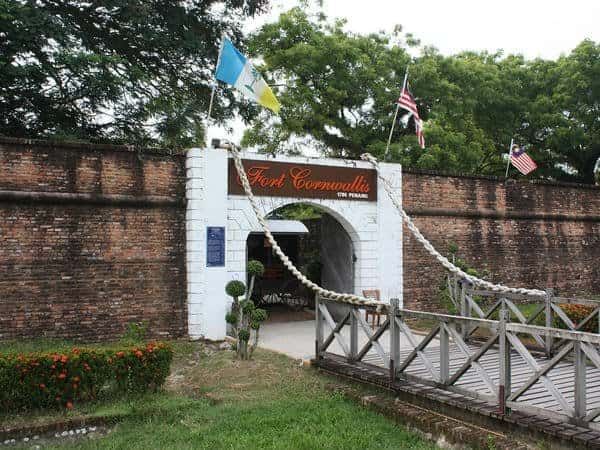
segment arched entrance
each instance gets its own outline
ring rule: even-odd
[[[330,218],[327,235],[323,240],[329,260],[324,265],[321,283],[335,291],[346,291],[361,295],[363,290],[380,289],[382,299],[402,298],[402,225],[400,216],[377,182],[376,173],[367,162],[336,159],[293,157],[279,157],[275,160],[265,155],[245,154],[243,163],[250,180],[259,209],[264,216],[289,204],[307,204],[318,208]],[[190,149],[186,161],[186,197],[187,201],[186,224],[186,248],[188,328],[190,337],[225,338],[225,315],[231,301],[224,292],[224,285],[232,279],[246,280],[246,271],[248,238],[253,233],[262,232],[249,201],[241,189],[234,166],[226,151],[219,149]],[[381,164],[380,169],[401,195],[401,166],[394,164]],[[343,270],[335,271],[338,264]]]
[[[357,258],[350,233],[356,234],[355,230],[348,230],[327,210],[317,205],[304,202],[285,205],[267,214],[269,226],[275,238],[285,253],[299,270],[312,281],[327,289],[339,292],[350,293],[354,292],[355,265]],[[269,311],[270,320],[275,322],[312,319],[314,311],[314,293],[293,276],[274,253],[262,230],[258,230],[249,234],[247,241],[247,260],[258,260],[265,265],[265,273],[256,283],[253,298],[255,302]]]

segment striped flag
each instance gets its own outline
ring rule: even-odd
[[[244,56],[233,45],[229,39],[223,37],[223,40],[216,71],[216,79],[232,85],[246,96],[252,99],[261,105],[270,109],[276,113],[279,112],[280,106],[270,87],[268,86],[261,75]]]
[[[510,161],[513,166],[520,172],[525,175],[535,170],[537,167],[536,163],[526,154],[524,147],[519,147],[518,145],[514,145],[511,151],[510,156]]]
[[[419,115],[416,102],[410,90],[409,91],[408,83],[406,83],[397,102],[399,106],[408,111],[410,115],[414,116],[415,126],[415,132],[418,139],[418,142],[421,148],[425,149],[425,141],[423,131],[423,122]]]

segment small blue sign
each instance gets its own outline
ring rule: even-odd
[[[207,229],[207,261],[206,263],[207,267],[225,267],[225,227],[213,227],[209,226]]]

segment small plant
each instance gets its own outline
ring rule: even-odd
[[[126,329],[121,339],[121,342],[126,343],[137,343],[145,341],[148,330],[149,324],[147,320],[140,322],[131,322],[127,324]]]
[[[260,326],[267,318],[267,313],[264,309],[256,308],[251,298],[255,283],[256,277],[262,276],[264,272],[264,268],[263,264],[255,260],[250,260],[247,265],[247,271],[250,279],[248,290],[244,283],[238,280],[233,280],[227,283],[225,291],[233,300],[230,312],[227,313],[225,318],[227,323],[231,326],[233,337],[238,340],[235,346],[237,358],[246,360],[251,358],[254,351],[258,344]]]

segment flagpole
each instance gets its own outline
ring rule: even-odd
[[[208,121],[211,117],[215,93],[217,86],[216,71],[218,68],[220,63],[223,47],[225,36],[224,32],[221,37],[221,41],[218,56],[214,74],[213,75],[214,79],[213,81],[213,85],[210,98],[208,111],[207,116]]]
[[[400,105],[397,101],[397,106],[394,115],[391,129],[389,135],[384,156],[384,160],[386,160],[388,154],[395,125],[397,118],[398,113],[400,108]],[[404,91],[406,87],[407,80],[408,74],[408,70],[409,66],[407,64],[407,66],[401,92],[401,96]]]
[[[510,166],[510,160],[512,153],[513,143],[514,139],[512,137],[511,140],[509,150],[509,154],[508,158],[506,172],[505,177],[507,179]]]

